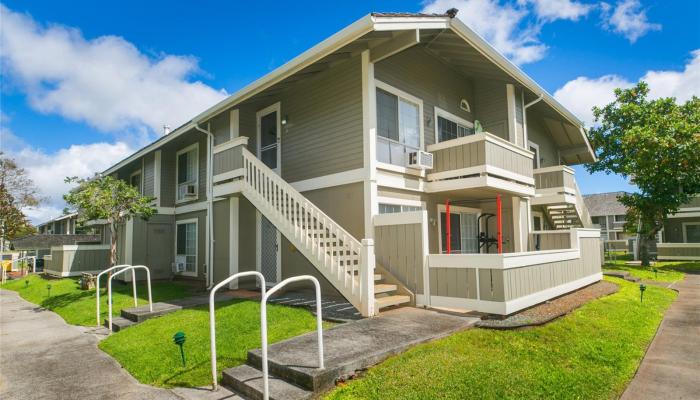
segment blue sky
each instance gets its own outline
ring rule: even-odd
[[[280,65],[369,12],[374,11],[442,11],[453,6],[461,10],[459,16],[580,117],[590,122],[590,106],[610,101],[612,87],[630,85],[643,77],[651,81],[652,95],[684,98],[700,93],[700,54],[699,1],[662,1],[610,0],[606,3],[583,0],[516,0],[508,2],[497,0],[373,1],[331,2],[234,2],[132,1],[106,2],[83,1],[57,2],[3,1],[2,56],[2,146],[23,164],[50,199],[42,208],[28,211],[34,221],[50,217],[62,208],[60,194],[66,189],[60,178],[69,175],[88,175],[107,166],[147,142],[156,138],[163,123],[175,126],[215,102]],[[584,193],[634,189],[618,176],[590,176],[577,167],[577,179]],[[125,99],[123,93],[133,86],[135,95]]]

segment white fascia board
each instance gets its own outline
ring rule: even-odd
[[[537,95],[542,95],[543,101],[550,105],[575,126],[581,128],[585,124],[560,103],[556,99],[513,63],[500,53],[478,34],[457,18],[450,19],[450,28],[483,55],[510,75],[521,84]],[[593,158],[596,158],[585,133],[581,130],[583,138]]]

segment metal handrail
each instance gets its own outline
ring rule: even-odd
[[[264,276],[260,272],[254,271],[243,272],[237,273],[225,279],[212,288],[209,299],[210,331],[211,355],[212,382],[213,390],[217,390],[216,344],[215,310],[214,301],[216,291],[231,281],[247,276],[256,276],[260,279],[261,294],[264,298],[266,285]]]
[[[31,272],[36,272],[36,256],[23,256],[11,261],[11,270],[13,271],[15,270],[12,266],[12,265],[16,265],[18,268],[20,262],[26,260],[32,260],[33,271]]]
[[[308,275],[299,276],[288,278],[279,283],[267,291],[264,295],[261,302],[261,330],[262,352],[263,386],[263,400],[269,400],[269,386],[268,367],[267,344],[267,321],[266,304],[269,297],[281,288],[290,283],[306,280],[311,280],[315,285],[316,302],[317,331],[318,353],[319,369],[324,369],[323,343],[322,326],[322,315],[320,285],[319,282],[315,277]]]
[[[99,280],[102,275],[109,272],[119,268],[124,268],[130,266],[125,264],[123,265],[117,265],[109,268],[99,273],[96,278],[96,314],[97,326],[101,326],[100,317],[100,299]],[[136,289],[135,270],[132,269],[132,281],[134,301],[135,306],[137,306],[137,294]]]
[[[108,322],[108,326],[110,333],[112,330],[112,297],[111,282],[116,276],[129,270],[133,270],[139,268],[145,269],[147,274],[148,299],[149,301],[149,311],[152,312],[153,310],[151,285],[150,272],[148,267],[141,265],[137,265],[135,266],[128,266],[120,270],[113,274],[108,280]]]

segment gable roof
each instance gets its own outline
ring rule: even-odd
[[[618,201],[617,197],[626,193],[623,190],[618,192],[612,192],[596,194],[586,195],[583,196],[585,204],[588,209],[591,216],[622,215],[626,214],[627,210],[625,206]]]
[[[448,9],[449,14],[399,13],[370,13],[341,30],[274,70],[239,90],[230,96],[202,112],[170,133],[156,140],[103,172],[103,174],[110,174],[145,154],[158,148],[167,142],[197,127],[201,123],[223,111],[239,104],[265,90],[331,55],[338,50],[373,32],[387,32],[416,30],[417,34],[422,30],[449,31],[474,48],[477,54],[494,64],[505,74],[530,91],[535,98],[539,98],[569,123],[571,128],[561,127],[570,141],[574,136],[579,144],[578,149],[585,148],[586,160],[579,158],[579,162],[595,161],[595,156],[584,130],[584,123],[561,104],[551,95],[518,67],[499,52],[478,34],[458,19]]]

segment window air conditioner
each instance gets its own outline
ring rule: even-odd
[[[188,184],[187,186],[186,184],[185,196],[196,196],[197,194],[197,189],[196,185],[192,184]]]
[[[179,255],[175,257],[177,258],[173,264],[173,272],[176,273],[180,273],[185,272],[186,268],[186,256],[182,256]]]
[[[408,160],[407,167],[411,168],[420,169],[433,169],[433,156],[431,153],[423,151],[416,151],[408,153]]]

